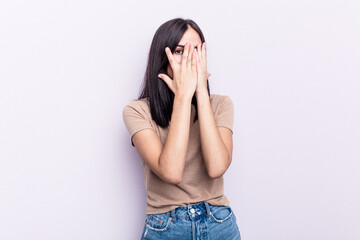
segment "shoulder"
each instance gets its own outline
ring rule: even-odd
[[[149,102],[147,98],[143,98],[145,99],[134,100],[130,101],[127,105],[124,106],[123,111],[123,117],[124,121],[130,123],[128,124],[133,124],[135,120],[143,119],[147,119],[147,121],[151,121],[151,114],[150,109]]]
[[[145,98],[143,99],[133,100],[128,103],[128,104],[124,106],[123,111],[123,115],[126,115],[126,113],[134,111],[141,112],[145,113],[150,112],[149,102],[147,98]]]
[[[230,129],[231,131],[233,130],[233,126],[234,110],[233,103],[230,97],[229,96],[221,95],[211,95],[210,98],[211,103],[213,110],[214,115],[217,126],[226,127]]]
[[[142,99],[138,100],[135,100],[131,101],[124,107],[123,112],[123,119],[126,127],[129,133],[131,140],[133,136],[133,135],[138,132],[144,129],[153,129],[153,125],[152,123],[150,110],[147,99]]]
[[[213,108],[216,108],[220,106],[227,105],[233,105],[233,103],[230,97],[225,95],[211,94],[210,95],[210,101]]]
[[[137,107],[135,108],[142,107],[149,107],[149,103],[148,98],[142,98],[144,99],[139,99],[130,101],[125,107],[125,108],[128,107]]]
[[[233,102],[230,97],[225,95],[221,95],[213,94],[214,95],[210,95],[210,100],[215,118],[218,120],[221,118],[232,119],[233,117],[234,111],[234,107]]]

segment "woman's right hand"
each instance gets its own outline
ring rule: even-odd
[[[188,97],[192,97],[196,89],[197,83],[197,52],[191,44],[185,43],[184,50],[180,64],[175,59],[169,47],[166,47],[165,50],[167,56],[171,67],[173,72],[173,80],[168,75],[164,74],[159,74],[158,77],[162,79],[172,91],[175,95],[179,96]]]

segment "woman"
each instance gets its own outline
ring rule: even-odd
[[[202,32],[194,21],[177,18],[162,24],[155,34],[150,49],[142,93],[138,100],[131,101],[124,109],[123,114],[125,124],[129,132],[132,143],[136,148],[143,162],[144,180],[147,193],[146,218],[142,239],[241,239],[235,216],[223,191],[223,175],[231,163],[232,157],[232,140],[233,106],[231,99],[227,96],[215,95],[210,95],[209,91],[205,40]]]

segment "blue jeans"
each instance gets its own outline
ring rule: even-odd
[[[230,206],[215,206],[205,202],[201,202],[193,205],[182,206],[168,212],[160,214],[147,214],[146,217],[145,224],[141,240],[160,240],[164,239],[169,240],[218,240],[241,240],[240,233],[236,222],[236,218]]]

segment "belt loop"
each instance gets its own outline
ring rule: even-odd
[[[211,214],[210,210],[210,207],[208,202],[204,201],[204,202],[206,209],[206,213],[209,218]]]
[[[171,217],[173,222],[175,223],[176,222],[175,209],[173,209],[172,211],[171,209],[170,216]]]

